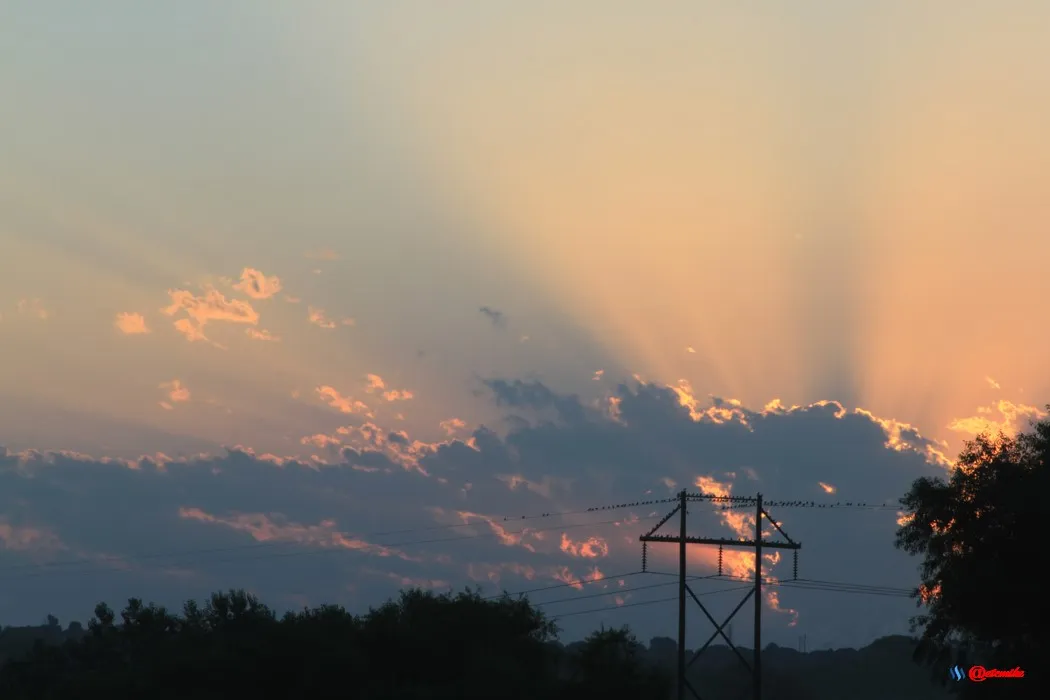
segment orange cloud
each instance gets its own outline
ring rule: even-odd
[[[582,590],[585,583],[596,582],[605,578],[604,574],[595,565],[587,575],[581,578],[574,575],[568,567],[559,567],[554,570],[552,574],[553,578],[561,582],[578,590]]]
[[[954,420],[947,426],[951,430],[975,436],[982,433],[996,434],[1001,431],[1007,434],[1015,434],[1027,427],[1027,423],[1034,419],[1042,419],[1047,415],[1044,411],[1035,406],[1014,403],[1006,400],[1001,400],[990,406],[977,407],[978,415]]]
[[[736,577],[753,577],[755,572],[755,557],[745,551],[727,547],[723,552],[722,568],[724,572]],[[723,520],[736,536],[743,539],[752,539],[755,534],[755,516],[734,510],[718,511]],[[726,497],[731,495],[731,484],[720,482],[710,477],[702,476],[697,478],[695,484],[701,491],[715,496]],[[779,596],[775,590],[768,588],[765,592],[767,603],[772,611],[793,616],[791,626],[797,625],[797,611],[781,607]],[[781,561],[780,551],[764,554],[763,574],[770,580],[775,582],[779,579],[766,572]],[[710,560],[717,557],[717,550],[705,547],[704,558]]]
[[[241,281],[232,288],[242,292],[253,299],[259,300],[271,298],[281,291],[282,284],[279,278],[275,276],[268,277],[259,270],[247,267],[242,270]]]
[[[257,330],[253,328],[246,329],[246,334],[251,338],[255,340],[275,342],[278,342],[282,339],[278,336],[274,335],[269,331],[264,329]]]
[[[17,308],[19,314],[24,315],[31,316],[40,320],[46,320],[53,315],[45,306],[41,299],[23,299],[18,301]]]
[[[367,422],[359,427],[345,426],[337,429],[336,433],[343,437],[342,442],[355,449],[381,451],[392,462],[407,470],[416,471],[425,476],[429,476],[428,472],[421,465],[421,459],[436,452],[452,440],[430,443],[410,438],[406,431],[385,430],[371,422]],[[464,443],[470,449],[478,449],[471,439]]]
[[[604,370],[598,369],[600,370],[595,371],[592,377],[592,380],[596,381],[600,381],[602,378],[604,374]]]
[[[302,298],[287,295],[286,294],[285,299],[288,303],[300,303]]]
[[[337,438],[320,433],[301,438],[300,443],[304,445],[312,445],[318,448],[323,449],[330,446],[337,446],[341,444],[341,441]]]
[[[144,316],[138,313],[133,313],[123,312],[117,314],[114,325],[121,332],[128,335],[137,334],[147,334],[151,332],[146,323]]]
[[[458,418],[452,418],[440,422],[439,427],[443,429],[449,437],[453,436],[466,427],[466,423],[462,420]]]
[[[992,377],[986,376],[985,379],[986,383],[988,383],[990,387],[996,390],[1000,390],[1001,388],[1000,384],[994,379]]]
[[[391,390],[387,389],[385,382],[379,375],[373,374],[366,375],[367,383],[365,389],[366,393],[373,394],[379,392],[385,400],[392,402],[399,400],[409,400],[415,397],[411,391],[403,390]]]
[[[322,309],[310,306],[308,309],[308,321],[314,325],[326,329],[333,329],[336,327],[336,323],[327,318],[324,310]]]
[[[560,550],[571,556],[583,558],[596,558],[608,556],[609,552],[609,547],[606,541],[599,537],[591,537],[585,540],[577,541],[573,541],[567,534],[563,533],[561,537]]]
[[[177,378],[171,381],[160,384],[159,388],[166,390],[170,404],[166,401],[159,404],[167,410],[173,410],[172,403],[187,402],[192,398],[190,392]]]
[[[372,418],[371,409],[362,402],[351,397],[341,395],[337,390],[327,385],[323,385],[316,388],[315,391],[322,400],[326,401],[329,406],[338,410],[342,413],[353,414],[362,414]]]
[[[677,396],[680,405],[688,409],[691,419],[698,422],[706,419],[715,423],[724,423],[734,421],[747,425],[746,415],[739,400],[735,399],[716,400],[713,405],[705,409],[700,407],[699,399],[697,398],[689,381],[681,378],[676,385],[667,385]],[[642,381],[636,374],[636,380]]]
[[[832,485],[822,482],[818,482],[818,484],[824,492],[828,494],[832,494],[836,493],[837,489]]]
[[[66,546],[55,533],[50,530],[32,527],[12,525],[4,518],[0,517],[0,548],[10,551],[31,552],[38,553],[64,551]]]
[[[497,518],[491,516],[465,511],[458,511],[454,514],[465,524],[469,524],[473,520],[479,520],[486,524],[492,533],[500,543],[506,546],[519,546],[532,553],[536,552],[535,546],[525,541],[525,540],[534,534],[527,528],[519,532],[512,532],[505,528]]]
[[[208,341],[203,329],[209,322],[223,322],[239,324],[258,325],[259,315],[249,303],[241,300],[228,300],[220,291],[209,287],[202,296],[196,296],[187,290],[175,289],[168,292],[172,302],[169,306],[161,309],[162,313],[172,316],[182,311],[186,314],[186,318],[175,320],[174,327],[190,341]]]
[[[381,545],[373,544],[338,530],[334,520],[325,520],[315,525],[306,525],[295,523],[278,523],[269,516],[261,513],[239,513],[229,517],[220,517],[206,512],[198,508],[183,507],[178,510],[181,518],[212,524],[222,525],[237,531],[248,533],[255,540],[261,542],[274,542],[283,541],[324,548],[336,548],[363,552],[381,557],[395,557],[410,561],[418,561],[418,558],[410,557],[402,551]]]

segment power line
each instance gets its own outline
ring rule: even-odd
[[[554,621],[566,617],[599,612],[619,610],[632,607],[643,606],[679,600],[676,596],[648,601],[644,601],[619,605],[607,606],[560,614],[553,617]],[[749,584],[748,586],[741,586],[715,591],[708,591],[694,595],[702,596],[733,592],[752,588]]]
[[[273,549],[298,545],[303,543],[286,541],[255,543],[216,548],[183,550],[134,554],[126,556],[111,555],[62,561],[18,564],[0,567],[0,571],[31,569],[37,570],[70,566],[91,566],[111,561],[117,563],[178,557]],[[517,516],[504,516],[502,520],[481,519],[477,521],[372,532],[354,536],[363,539],[383,538],[393,535],[450,530],[509,522],[573,516],[675,502],[677,497],[634,501],[618,504],[592,506],[588,508]],[[851,509],[889,509],[900,510],[899,506],[848,502],[844,503],[821,503],[795,500],[766,502],[784,508]],[[713,512],[752,506],[755,498],[740,496],[722,496],[701,493],[689,495],[691,499],[705,501],[715,506]],[[384,547],[395,547],[500,536],[496,533],[483,533],[477,535],[417,541],[373,544]],[[613,524],[619,520],[575,524],[546,528],[527,528],[505,534],[519,534]],[[282,553],[273,556],[300,556],[310,554],[330,553],[328,549],[308,552]],[[651,520],[654,516],[644,516],[638,520]],[[213,563],[222,563],[234,560],[222,559]],[[244,558],[244,560],[260,559],[265,557]],[[8,576],[0,576],[0,580],[13,578]]]
[[[629,593],[637,591],[663,587],[676,584],[678,582],[665,582],[661,583],[621,588],[614,591],[603,591],[591,594],[580,595],[549,601],[536,602],[535,605],[540,606],[556,604],[581,600],[605,596],[616,595],[618,590]],[[712,576],[691,576],[687,580],[702,580],[716,578]],[[576,583],[566,583],[561,587],[573,587],[577,585]],[[605,577],[596,581],[590,581],[591,583],[608,580]],[[618,577],[608,577],[608,579],[619,578],[626,578],[623,576]],[[643,574],[648,572],[633,572],[636,574]]]
[[[770,577],[762,579],[764,585],[794,588],[805,590],[818,590],[823,591],[906,597],[913,596],[913,590],[904,588],[853,583],[804,579],[796,579],[782,580]],[[749,581],[754,579],[748,576],[723,575],[716,578],[729,581]]]
[[[118,563],[186,556],[272,549],[303,544],[285,540],[284,542],[260,542],[216,548],[172,550],[160,553],[154,552],[134,554],[125,556],[113,555],[49,562],[16,564],[0,567],[0,571],[92,565],[110,561]],[[672,498],[637,501],[622,504],[595,506],[582,509],[543,513],[510,517],[479,518],[473,522],[428,526],[356,534],[352,537],[368,540],[394,535],[449,530],[474,527],[498,525],[503,522],[526,521],[587,514],[659,504],[676,500]],[[501,536],[495,532],[482,534],[440,539],[390,543],[377,542],[372,544],[384,547],[394,547]],[[505,534],[520,534],[614,524],[622,521],[614,520],[538,528],[526,528],[516,531],[509,531]],[[656,516],[642,516],[638,520],[653,520]],[[0,575],[0,580],[11,578]]]
[[[496,600],[506,596],[515,597],[520,597],[533,593],[578,586],[610,581],[616,579],[622,579],[646,573],[641,571],[628,572],[628,573],[609,575],[604,575],[597,577],[582,579],[578,581],[566,582],[511,593],[505,591],[500,594],[486,597],[485,600]]]
[[[551,620],[556,621],[566,617],[609,611],[668,602],[677,600],[677,597],[669,597],[648,601],[644,601],[619,605],[605,606],[566,613],[560,613]]]

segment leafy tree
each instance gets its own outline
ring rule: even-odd
[[[620,697],[641,700],[664,700],[669,697],[671,686],[669,677],[643,661],[645,648],[626,627],[616,629],[602,629],[591,634],[568,660],[571,696],[581,698],[611,698]]]
[[[278,617],[252,595],[239,590],[214,595],[202,605],[187,601],[180,616],[160,606],[132,599],[119,614],[100,603],[86,633],[62,646],[40,644],[23,659],[7,662],[0,670],[0,697],[6,699],[125,697],[178,698],[359,698],[363,700],[489,700],[494,697],[516,700],[553,699],[587,696],[593,685],[608,681],[601,674],[615,674],[617,692],[603,697],[666,698],[645,693],[647,672],[625,659],[634,658],[636,642],[626,635],[625,656],[609,655],[612,647],[597,646],[585,655],[589,676],[570,685],[559,673],[561,648],[555,644],[557,629],[530,601],[504,597],[488,601],[475,591],[440,595],[413,589],[360,617],[337,606],[324,606]]]
[[[907,519],[897,532],[897,547],[922,558],[921,583],[915,594],[924,612],[913,619],[923,636],[916,658],[931,665],[946,679],[949,665],[980,662],[988,668],[1011,669],[1019,666],[1027,672],[1025,680],[1000,680],[959,685],[960,689],[986,697],[1011,697],[1042,696],[1048,688],[1038,674],[1048,651],[1046,621],[1050,619],[1050,606],[1042,590],[1040,558],[1050,511],[1046,501],[1050,488],[1050,419],[1043,420],[1017,436],[984,434],[967,443],[948,479],[918,479],[901,502]]]

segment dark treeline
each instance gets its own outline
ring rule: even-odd
[[[622,697],[666,700],[670,686],[664,673],[641,663],[640,646],[626,630],[605,630],[592,635],[576,654],[556,645],[556,627],[527,601],[508,598],[487,600],[472,592],[438,595],[414,589],[360,617],[333,605],[280,616],[243,590],[214,595],[204,606],[190,601],[179,614],[133,599],[119,615],[100,604],[86,629],[61,644],[54,643],[63,630],[54,624],[51,643],[40,642],[27,654],[7,661],[0,671],[0,698],[62,698],[342,698],[406,700],[452,699]]]
[[[413,590],[363,615],[353,615],[338,606],[325,606],[280,617],[252,596],[240,591],[214,595],[204,604],[188,603],[179,615],[133,599],[119,615],[101,604],[86,628],[74,622],[64,631],[55,618],[36,628],[8,628],[0,632],[0,698],[242,698],[353,698],[362,700],[583,699],[667,700],[671,695],[677,644],[671,639],[655,638],[647,648],[626,629],[600,629],[581,642],[559,644],[555,626],[526,599],[485,599],[476,593],[440,594]],[[864,649],[804,653],[770,646],[764,652],[767,700],[841,700],[843,689],[855,700],[941,698],[947,696],[911,658],[916,641],[905,636],[881,639]],[[726,647],[711,647],[690,670],[691,681],[708,700],[746,697],[750,677]]]

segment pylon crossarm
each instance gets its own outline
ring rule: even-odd
[[[755,548],[758,544],[755,540],[736,540],[721,538],[680,537],[673,535],[654,535],[650,534],[641,536],[639,541],[646,542],[677,543],[683,541],[689,544],[697,544],[720,545],[727,547]],[[761,541],[761,547],[766,548],[789,549],[800,549],[802,544],[793,542],[773,542]]]
[[[650,530],[641,537],[639,541],[645,542],[647,537],[649,537],[672,518],[680,509],[681,505],[679,504],[670,512],[665,516]]]
[[[780,525],[768,512],[763,509],[763,514],[780,534],[790,543],[794,544],[794,540],[782,529]],[[770,544],[763,542],[763,546],[771,546]]]
[[[714,494],[697,493],[691,494],[686,493],[687,500],[700,501],[706,501],[716,503],[754,504],[758,501],[755,497],[739,496],[722,496]]]

